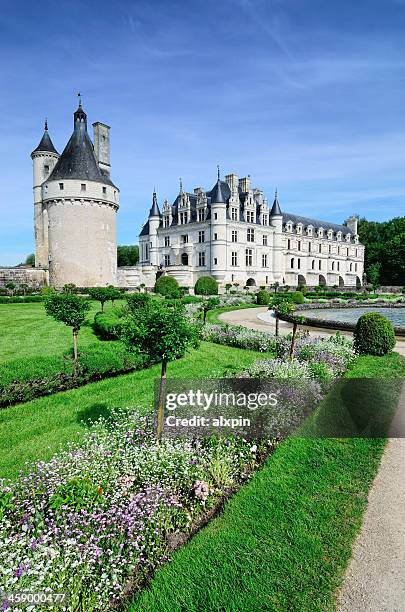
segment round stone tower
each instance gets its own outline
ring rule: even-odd
[[[98,122],[94,124],[95,148],[87,132],[87,116],[80,103],[74,115],[74,131],[68,143],[49,176],[42,185],[42,208],[46,210],[48,225],[48,242],[49,282],[51,286],[62,287],[68,283],[73,283],[79,287],[116,285],[117,264],[116,241],[116,215],[119,205],[119,190],[111,181],[109,173],[109,127]]]

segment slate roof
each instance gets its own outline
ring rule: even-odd
[[[39,144],[32,152],[32,153],[39,152],[51,152],[57,154],[59,154],[57,150],[55,148],[49,135],[49,134],[48,130],[46,125],[44,133]]]
[[[108,176],[102,172],[95,157],[93,144],[88,134],[87,129],[86,115],[80,106],[74,114],[75,118],[74,131],[48,179],[49,181],[54,180],[74,179],[95,181],[115,186]]]
[[[282,215],[281,209],[279,204],[277,194],[276,195],[270,212],[270,216],[275,215]]]
[[[287,221],[291,220],[294,225],[301,223],[304,227],[311,225],[316,229],[321,227],[327,231],[331,229],[336,233],[340,231],[344,234],[352,234],[347,226],[341,225],[319,220],[288,213],[287,212],[282,214],[284,225]]]
[[[153,199],[152,206],[150,210],[149,216],[160,216],[160,212],[157,200],[156,192],[154,192],[153,195]]]

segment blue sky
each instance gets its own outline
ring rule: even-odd
[[[81,91],[90,124],[98,119],[111,125],[112,178],[121,190],[121,206],[118,216],[118,241],[122,244],[135,243],[156,186],[159,202],[176,197],[180,175],[187,191],[201,185],[208,189],[215,183],[217,162],[223,173],[235,172],[241,176],[251,174],[254,185],[262,187],[270,199],[278,187],[282,209],[339,223],[353,212],[377,221],[405,214],[405,0],[230,0],[66,1],[37,2],[1,0],[0,49],[1,97],[0,182],[1,188],[0,265],[14,265],[33,250],[31,153],[41,139],[44,116],[48,117],[50,133],[57,150],[62,151],[72,131],[72,114],[77,104],[76,91]]]

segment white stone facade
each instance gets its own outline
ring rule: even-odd
[[[262,191],[251,187],[250,177],[240,179],[234,174],[230,174],[210,191],[206,192],[197,187],[193,193],[185,193],[182,189],[172,206],[166,200],[160,213],[155,193],[148,221],[143,228],[139,240],[140,253],[139,276],[140,282],[146,271],[150,286],[151,271],[161,272],[175,276],[181,286],[192,287],[200,276],[212,275],[222,287],[226,284],[237,284],[241,287],[248,286],[270,286],[276,282],[280,285],[296,286],[300,284],[355,287],[362,284],[364,257],[364,246],[359,243],[357,232],[357,220],[352,217],[345,226],[282,213],[276,196],[271,210]]]

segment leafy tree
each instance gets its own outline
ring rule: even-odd
[[[385,222],[380,222],[368,221],[364,218],[359,219],[358,224],[359,241],[365,245],[365,272],[367,277],[371,282],[370,273],[374,273],[375,268],[370,268],[375,264],[381,263],[379,283],[383,285],[403,285],[405,282],[405,217],[398,217]]]
[[[207,300],[204,300],[201,305],[201,307],[203,315],[203,323],[205,326],[206,322],[206,319],[208,311],[215,309],[219,305],[220,301],[218,297],[211,297]]]
[[[139,293],[137,294],[127,294],[125,297],[128,307],[128,308],[133,314],[140,309],[148,307],[151,299],[152,299],[148,294],[144,293]]]
[[[21,283],[20,285],[20,289],[22,292],[24,297],[26,295],[29,290],[29,285],[26,283]]]
[[[64,293],[69,293],[73,294],[77,293],[77,288],[75,284],[73,283],[68,283],[64,285],[63,290]]]
[[[26,258],[24,264],[25,265],[34,267],[35,265],[35,256],[32,252],[32,254],[29,254]]]
[[[294,306],[292,310],[290,308],[290,304],[292,304],[291,296],[285,294],[279,293],[272,296],[269,302],[269,310],[273,310],[276,319],[275,324],[275,335],[278,336],[279,334],[279,314],[290,314],[295,308]]]
[[[107,286],[108,294],[108,299],[111,300],[113,308],[115,305],[115,300],[121,299],[122,297],[122,293],[119,289],[115,288],[112,284]]]
[[[90,308],[90,303],[86,300],[72,293],[62,293],[51,294],[45,301],[45,308],[46,314],[72,328],[73,341],[74,359],[77,363],[78,351],[77,337],[81,327],[85,321],[87,312]]]
[[[164,413],[164,396],[168,362],[183,356],[190,345],[197,342],[195,328],[189,324],[186,318],[184,308],[181,304],[170,306],[159,300],[153,299],[148,302],[147,306],[134,310],[123,324],[121,338],[128,348],[135,353],[147,355],[150,359],[161,363],[161,375],[158,400],[157,417],[157,438],[160,439],[162,434]]]
[[[226,283],[225,286],[226,293],[228,293],[232,286],[232,283]]]
[[[110,299],[110,290],[106,287],[93,287],[95,288],[91,288],[87,291],[92,299],[100,302],[102,313],[104,310],[104,303]]]
[[[5,288],[9,291],[10,295],[13,295],[14,291],[16,288],[16,284],[13,282],[10,281],[5,284]]]
[[[139,259],[139,249],[138,245],[118,245],[117,250],[117,263],[118,267],[125,266],[134,266],[138,263]]]
[[[367,277],[368,281],[372,286],[373,290],[375,290],[380,284],[379,280],[380,282],[381,263],[379,262],[375,262],[377,263],[370,264],[368,268],[368,273]]]

